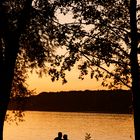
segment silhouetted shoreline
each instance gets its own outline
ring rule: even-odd
[[[43,92],[38,95],[36,95],[26,98],[22,99],[22,103],[21,100],[13,99],[9,105],[9,110],[15,109],[19,109],[19,108],[26,111],[46,111],[65,112],[72,112],[97,113],[112,113],[127,114],[132,113],[132,99],[131,92],[127,90],[105,90],[93,91],[88,90],[84,91],[80,91],[52,92]]]

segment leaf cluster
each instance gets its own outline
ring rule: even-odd
[[[65,14],[71,13],[73,22],[60,25],[65,27],[71,34],[69,35],[65,33],[66,37],[65,45],[67,49],[67,55],[64,56],[64,60],[61,64],[61,71],[59,72],[64,72],[64,70],[71,70],[74,64],[79,64],[78,68],[81,72],[79,78],[84,80],[84,75],[87,75],[90,70],[91,78],[95,77],[98,80],[103,79],[102,85],[111,88],[116,88],[126,86],[130,88],[131,86],[130,62],[130,52],[131,48],[130,43],[130,28],[129,5],[129,1],[123,0],[110,0],[112,1],[101,0],[89,1],[83,0],[81,1],[75,1],[69,2],[68,6],[62,8],[61,12],[66,11]]]

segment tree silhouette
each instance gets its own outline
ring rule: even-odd
[[[59,1],[39,0],[1,0],[0,3],[0,140],[4,139],[3,138],[3,129],[4,121],[8,105],[10,98],[14,97],[18,98],[28,96],[32,93],[28,91],[26,83],[27,73],[29,70],[37,69],[36,73],[37,72],[40,76],[43,73],[49,72],[49,70],[51,74],[52,69],[51,63],[53,63],[55,59],[55,49],[60,46],[60,40],[62,40],[62,28],[58,26],[57,21],[58,21],[56,17],[57,12],[61,7],[64,2]],[[48,62],[48,66],[46,68],[45,63]]]
[[[59,72],[54,70],[54,75],[52,74],[55,81],[55,75],[57,72],[65,77],[65,70],[71,70],[74,65],[78,63],[78,68],[81,72],[79,78],[84,79],[84,76],[90,73],[91,78],[102,79],[102,85],[111,88],[121,88],[126,86],[127,88],[131,89],[133,97],[134,118],[135,132],[135,138],[136,140],[140,139],[140,136],[138,132],[140,125],[140,108],[139,103],[140,95],[138,92],[140,91],[140,87],[139,58],[139,12],[140,6],[138,5],[136,0],[102,0],[88,1],[85,0],[81,1],[75,1],[67,6],[62,8],[61,11],[64,14],[72,13],[72,18],[74,22],[68,23],[63,24],[63,28],[68,31],[72,33],[71,37],[65,34],[66,36],[65,46],[67,46],[67,52],[63,55],[64,57],[59,64],[61,65],[61,69]]]
[[[101,78],[103,79],[102,86],[109,86],[109,88],[121,86],[125,86],[131,89],[131,85],[130,58],[130,26],[129,5],[122,0],[118,1],[113,0],[111,1],[97,1],[92,2],[80,1],[69,7],[63,8],[63,11],[73,12],[73,19],[75,19],[75,22],[67,23],[63,27],[64,29],[72,32],[72,37],[66,36],[66,40],[67,52],[64,57],[66,57],[62,64],[61,73],[64,70],[70,70],[74,63],[80,60],[79,70],[81,70],[81,74],[79,78],[83,79],[83,76],[88,74],[88,70],[91,71],[91,78],[94,76],[97,80]],[[108,81],[112,78],[110,84],[105,82]]]
[[[137,12],[137,2],[136,0],[134,1],[131,0],[130,3],[130,18],[131,34],[131,47],[130,58],[131,68],[132,84],[133,101],[134,113],[134,117],[135,133],[135,140],[136,140],[140,139],[140,133],[139,135],[138,131],[140,128],[140,106],[138,102],[139,102],[140,96],[139,92],[140,90],[140,68],[138,56],[139,39],[138,37],[139,31],[137,27],[137,14],[136,16]]]

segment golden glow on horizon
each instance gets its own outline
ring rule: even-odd
[[[90,75],[85,76],[85,78],[84,80],[78,79],[79,75],[79,71],[74,69],[74,70],[71,71],[66,74],[66,77],[68,81],[66,84],[62,85],[62,81],[61,80],[53,82],[52,83],[50,76],[44,76],[41,78],[39,78],[37,74],[34,74],[34,73],[30,75],[29,80],[28,78],[27,82],[29,86],[29,89],[35,89],[36,93],[39,93],[44,91],[49,92],[65,91],[74,90],[95,90],[108,89],[106,88],[101,86],[101,82],[100,81],[96,81],[95,77],[94,79],[90,79]]]

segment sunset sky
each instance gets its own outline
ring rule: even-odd
[[[78,90],[95,90],[106,89],[100,86],[100,82],[98,82],[94,79],[90,79],[90,75],[86,76],[84,80],[82,80],[78,79],[79,74],[78,70],[74,69],[76,70],[70,71],[72,72],[67,73],[66,78],[67,76],[68,83],[67,83],[63,85],[62,86],[62,82],[61,80],[54,82],[52,82],[50,77],[48,75],[47,77],[43,76],[42,78],[39,78],[38,75],[34,74],[31,74],[30,77],[27,82],[29,85],[29,89],[35,89],[37,93],[39,93],[43,91],[49,92],[52,91],[61,91]]]
[[[90,79],[90,75],[86,76],[84,80],[82,80],[78,79],[79,74],[79,70],[78,72],[77,67],[74,67],[76,68],[71,71],[72,72],[67,73],[66,78],[67,76],[68,83],[67,83],[63,85],[62,86],[62,82],[61,80],[54,82],[52,82],[50,77],[48,76],[44,76],[41,78],[37,77],[39,76],[34,73],[32,75],[31,73],[27,81],[28,85],[29,85],[29,89],[35,89],[36,93],[39,93],[44,91],[48,92],[52,91],[56,92],[54,91],[60,91],[77,90],[95,90],[108,89],[106,88],[101,86],[101,82],[100,81],[96,81],[93,77],[93,79]],[[65,18],[65,22],[71,22],[71,18]],[[140,0],[138,0],[138,3],[140,3]]]

